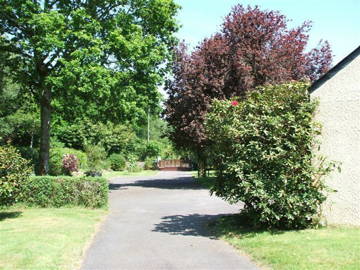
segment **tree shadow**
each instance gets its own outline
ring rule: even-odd
[[[282,230],[258,228],[249,225],[246,219],[243,219],[242,215],[238,214],[228,214],[208,215],[193,214],[189,215],[175,215],[162,217],[162,221],[154,226],[153,232],[158,232],[167,233],[172,235],[195,236],[207,237],[211,239],[218,239],[223,236],[230,235],[236,235],[243,239],[256,237],[260,234],[264,233],[274,235],[282,234],[287,231]]]
[[[226,214],[212,215],[208,215],[193,214],[189,215],[178,215],[166,216],[162,217],[162,221],[154,226],[156,227],[151,231],[158,232],[167,233],[173,235],[194,236],[198,236],[207,237],[211,239],[217,239],[217,237],[212,230],[209,229],[209,225],[214,222],[221,217],[226,216]]]
[[[210,225],[212,230],[217,237],[220,237],[228,235],[236,235],[243,239],[256,237],[260,234],[268,234],[275,235],[282,234],[287,231],[275,228],[271,229],[257,226],[254,226],[247,215],[241,212],[240,213],[223,216]]]
[[[156,179],[138,180],[134,182],[130,183],[110,183],[109,187],[111,191],[112,190],[119,190],[128,187],[142,187],[147,188],[170,189],[194,189],[192,190],[207,189],[200,184],[200,183],[196,181],[193,177],[189,176],[190,177],[182,177],[170,179]]]
[[[0,221],[6,220],[7,219],[16,218],[20,216],[21,216],[22,212],[18,211],[15,211],[11,212],[0,212]]]

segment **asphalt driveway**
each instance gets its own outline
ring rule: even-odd
[[[238,212],[241,205],[231,205],[213,196],[209,196],[209,191],[200,187],[188,172],[161,172],[157,175],[150,177],[124,178],[116,178],[111,181],[110,208],[110,213],[87,252],[81,270],[125,270],[192,269],[217,269],[225,270],[229,269],[253,270],[258,269],[248,258],[241,255],[226,243],[213,237],[206,228],[207,223],[221,215],[234,213]]]

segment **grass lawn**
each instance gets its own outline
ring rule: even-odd
[[[11,207],[11,208],[0,210],[0,269],[34,269],[39,270],[52,269],[75,269],[79,267],[86,247],[90,242],[95,232],[97,226],[106,214],[107,210],[101,209],[67,208],[29,208]]]
[[[119,171],[104,171],[102,176],[108,179],[116,177],[130,176],[152,176],[157,174],[160,172],[157,170],[142,170],[144,171],[137,172]]]
[[[213,171],[208,172],[208,176],[206,177],[198,177],[198,172],[196,171],[191,171],[193,177],[204,187],[209,189],[213,186],[215,179],[215,172]]]
[[[238,249],[250,255],[255,261],[264,266],[268,266],[273,269],[280,270],[338,270],[360,270],[360,228],[350,227],[329,227],[318,229],[311,229],[295,231],[279,231],[275,232],[250,230],[238,224],[238,216],[234,216],[229,216],[219,219],[213,228],[217,236],[225,240]]]
[[[239,219],[239,215],[234,215],[221,218],[214,223],[210,225],[216,236],[225,240],[243,253],[250,255],[257,264],[266,267],[264,269],[287,270],[360,270],[360,227],[332,226],[316,229],[312,229],[293,231],[262,231],[251,229],[243,225]],[[197,172],[193,172],[193,175],[201,185],[207,188],[211,188],[215,180],[214,176],[211,172],[209,177],[197,178]]]

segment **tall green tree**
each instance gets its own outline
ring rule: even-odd
[[[50,139],[51,113],[54,109],[64,115],[65,120],[77,118],[81,114],[95,120],[108,120],[114,122],[119,122],[135,118],[145,117],[147,109],[158,104],[159,96],[157,88],[168,69],[166,64],[171,57],[170,50],[177,42],[173,34],[177,29],[175,17],[178,7],[172,0],[0,0],[0,51],[12,53],[7,59],[7,64],[22,87],[31,92],[40,106],[41,129],[40,136],[40,159],[39,174],[46,174],[48,170]]]

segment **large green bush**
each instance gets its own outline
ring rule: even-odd
[[[330,172],[333,164],[323,162],[317,163],[318,158],[313,150],[317,147],[316,137],[320,132],[320,126],[312,120],[317,106],[316,102],[310,101],[307,91],[308,87],[307,83],[293,83],[259,88],[249,93],[247,97],[241,101],[213,101],[212,110],[207,116],[206,127],[207,133],[213,143],[213,150],[215,154],[217,171],[217,179],[212,191],[217,195],[233,203],[240,201],[245,202],[245,209],[255,224],[269,227],[288,228],[302,228],[310,226],[316,223],[320,206],[326,197],[324,193],[325,187],[322,176]]]
[[[26,183],[31,172],[31,169],[27,160],[21,157],[20,153],[13,147],[5,146],[0,148],[0,206],[12,204],[17,201],[17,197],[20,191],[20,187],[25,183]]]
[[[126,161],[123,155],[119,154],[113,154],[111,155],[110,155],[109,159],[111,167],[112,170],[117,171],[123,171],[126,167]]]
[[[77,150],[69,148],[51,148],[50,151],[49,170],[49,174],[55,176],[67,174],[67,172],[63,167],[63,159],[64,155],[69,154],[74,155],[78,158],[79,162],[79,167],[82,169],[86,169],[88,164],[88,161],[87,156],[84,152]]]
[[[20,201],[30,206],[51,207],[74,206],[81,206],[93,208],[103,207],[107,205],[108,201],[108,183],[106,179],[94,177],[72,177],[62,176],[58,177],[46,176],[38,176],[36,177],[32,177],[21,186]]]
[[[85,151],[88,158],[88,169],[91,171],[95,171],[99,172],[103,169],[107,167],[106,158],[107,154],[103,146],[99,145],[86,145],[85,147]]]

